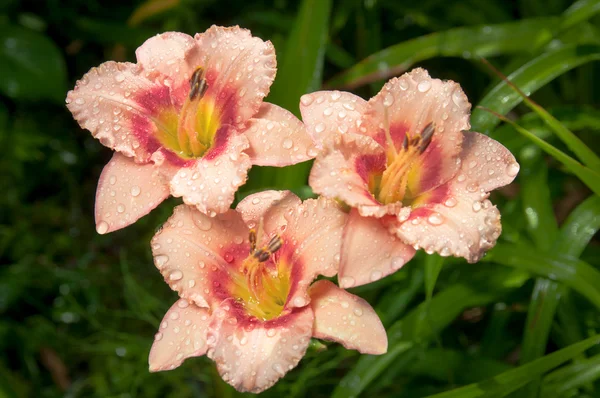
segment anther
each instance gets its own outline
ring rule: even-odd
[[[267,250],[272,254],[279,250],[282,246],[283,242],[282,238],[278,235],[274,235],[270,241],[267,246]]]
[[[419,153],[423,153],[427,148],[431,142],[433,135],[435,131],[435,125],[431,121],[422,131],[420,137],[419,149]]]
[[[260,262],[264,262],[268,260],[271,254],[270,252],[263,248],[255,252],[254,252],[253,256]]]
[[[402,147],[404,150],[408,149],[409,142],[408,141],[408,136],[405,134],[402,145]]]
[[[249,233],[249,237],[250,247],[251,245],[250,253],[254,253],[256,249],[257,238],[256,231],[253,229],[251,229]]]
[[[204,77],[205,73],[203,68],[200,67],[195,70],[190,79],[190,85],[189,100],[192,101],[196,99],[199,99],[203,97],[208,87],[208,83]]]

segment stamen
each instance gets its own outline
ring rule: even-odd
[[[435,131],[435,126],[433,122],[430,122],[422,131],[420,135],[419,152],[421,154],[425,151],[431,142],[433,135]]]
[[[392,151],[394,159],[397,155],[397,153],[394,142],[393,142],[390,131],[389,118],[388,110],[387,106],[384,105],[384,127],[386,138],[387,144],[388,142],[388,146]]]
[[[194,71],[190,80],[190,85],[189,100],[193,101],[196,99],[201,99],[208,88],[208,83],[204,77],[205,73],[204,68],[200,67]]]
[[[250,253],[252,254],[255,252],[256,248],[257,239],[256,232],[254,229],[251,229],[249,233],[249,240],[251,248]]]
[[[267,248],[271,254],[272,254],[279,250],[282,246],[283,242],[282,238],[278,235],[274,235],[267,246]]]

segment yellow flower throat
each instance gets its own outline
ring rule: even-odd
[[[273,254],[279,250],[283,244],[282,238],[278,235],[274,235],[264,247],[260,248],[256,246],[261,234],[262,222],[257,233],[254,229],[250,231],[249,238],[251,247],[249,255],[242,263],[241,272],[234,275],[233,280],[232,294],[244,307],[248,314],[262,320],[268,320],[278,317],[283,311],[290,289],[290,267],[281,257],[276,262]],[[274,262],[274,267],[267,264],[270,259]]]

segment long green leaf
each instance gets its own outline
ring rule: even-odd
[[[580,293],[596,306],[600,309],[600,272],[585,262],[565,256],[561,253],[554,253],[550,254],[538,251],[528,246],[515,244],[499,243],[494,249],[490,251],[484,260],[491,261],[507,266],[512,267],[529,272],[548,279],[560,281],[574,290]]]
[[[493,69],[497,74],[501,75],[503,79],[513,91],[517,93],[529,108],[539,115],[541,119],[546,123],[563,142],[581,161],[585,165],[595,171],[600,172],[600,158],[577,136],[566,127],[546,110],[528,97],[522,90],[504,76],[486,61],[484,62]]]
[[[570,390],[578,387],[587,383],[592,382],[600,378],[600,355],[597,355],[584,361],[567,366],[548,374],[544,379],[543,387],[541,393],[541,397],[550,398],[561,396]]]
[[[569,360],[595,345],[600,343],[600,336],[594,336],[585,340],[536,360],[530,363],[508,371],[482,382],[466,386],[443,393],[433,395],[427,398],[465,398],[488,397],[503,397],[516,390],[521,386],[538,376],[543,374]]]
[[[327,44],[329,22],[332,0],[303,0],[284,49],[279,59],[277,76],[266,101],[282,106],[299,117],[299,99],[303,94],[317,90],[321,87],[324,61]],[[288,189],[297,190],[307,185],[308,177],[312,162],[306,162],[284,168],[257,167],[252,169],[249,176],[250,183],[244,188],[249,191],[267,187],[275,189]]]
[[[600,45],[570,45],[546,52],[527,63],[508,76],[509,80],[523,91],[526,95],[530,95],[557,77],[572,69],[589,62],[600,59]],[[505,115],[522,101],[522,97],[503,81],[494,87],[478,104],[482,107],[491,109],[500,114]],[[472,130],[488,133],[500,122],[497,118],[481,109],[475,109],[471,117]]]
[[[600,174],[586,167],[566,154],[517,124],[498,113],[489,109],[482,108],[499,119],[511,124],[517,131],[532,141],[543,150],[554,157],[564,165],[568,169],[585,183],[591,190],[600,195]]]
[[[494,301],[507,292],[523,285],[525,281],[529,278],[528,274],[521,271],[498,268],[487,268],[485,272],[474,275],[467,281],[458,282],[437,294],[429,303],[422,303],[401,320],[397,322],[388,329],[388,336],[389,348],[388,353],[380,356],[367,356],[361,357],[354,368],[346,374],[334,391],[332,397],[338,398],[356,397],[362,393],[372,381],[376,379],[387,366],[392,363],[413,343],[427,344],[442,330],[450,324],[465,308],[484,305]]]
[[[551,36],[551,32],[558,22],[558,18],[543,18],[526,20],[495,25],[487,25],[472,27],[462,27],[434,33],[394,45],[372,55],[357,64],[353,67],[327,82],[327,87],[353,88],[398,74],[406,70],[416,63],[424,60],[442,56],[449,57],[461,56],[466,57],[484,57],[530,51],[531,42],[540,37]],[[526,36],[529,40],[522,40]]]

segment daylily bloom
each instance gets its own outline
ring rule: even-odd
[[[347,92],[325,91],[304,95],[301,99],[301,113],[308,130],[324,147],[314,163],[309,182],[316,193],[343,201],[351,207],[348,223],[343,236],[342,255],[339,273],[340,286],[349,287],[377,280],[395,271],[413,257],[416,249],[422,248],[429,253],[436,252],[443,256],[454,255],[475,262],[494,245],[501,232],[500,214],[495,206],[487,199],[490,191],[510,183],[520,169],[514,157],[504,146],[482,134],[469,131],[470,103],[457,83],[431,78],[424,69],[416,69],[389,81],[377,95],[368,101]]]
[[[82,127],[89,130],[104,145],[116,151],[112,159],[105,167],[98,183],[95,213],[97,231],[102,234],[126,227],[148,213],[170,195],[181,197],[187,203],[210,215],[224,212],[231,206],[237,188],[246,182],[248,169],[253,165],[286,166],[313,158],[316,153],[302,123],[287,110],[263,101],[276,74],[276,59],[273,44],[252,36],[247,29],[215,27],[193,37],[178,32],[168,32],[149,39],[136,51],[137,64],[110,61],[90,70],[67,95],[67,106]]]
[[[151,371],[169,370],[178,366],[187,358],[205,354],[216,362],[218,370],[223,379],[240,391],[260,392],[270,387],[288,371],[295,367],[304,354],[312,337],[339,342],[347,348],[370,354],[383,354],[387,349],[386,333],[376,313],[367,302],[341,289],[325,279],[310,284],[319,275],[334,276],[338,270],[342,232],[347,216],[336,202],[323,198],[303,201],[288,191],[266,191],[246,197],[236,208],[211,218],[192,207],[183,205],[176,207],[173,215],[151,241],[155,263],[169,285],[181,298],[169,309],[160,326],[150,353],[149,362]]]

